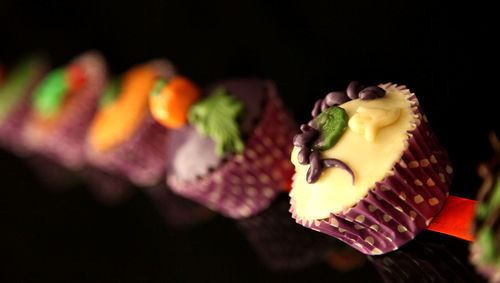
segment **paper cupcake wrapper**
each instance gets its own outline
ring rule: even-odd
[[[134,186],[129,182],[121,177],[109,174],[97,168],[90,166],[86,166],[85,168],[79,171],[79,176],[82,180],[85,187],[95,200],[104,205],[116,205],[131,197],[135,190]]]
[[[58,123],[56,128],[49,135],[32,125],[28,125],[26,131],[24,131],[23,136],[32,150],[45,155],[59,162],[65,166],[72,169],[81,169],[85,163],[84,144],[87,130],[96,112],[98,99],[104,88],[107,80],[107,73],[105,59],[98,52],[88,52],[75,59],[73,62],[79,64],[84,70],[88,78],[89,83],[87,83],[85,88],[78,93],[78,105],[72,104],[74,106],[66,117],[62,117]]]
[[[157,122],[148,111],[143,121],[135,131],[130,138],[104,153],[98,152],[91,147],[89,142],[86,143],[86,154],[90,163],[112,174],[122,176],[138,186],[152,186],[157,184],[165,177],[165,171],[166,145],[168,130]],[[155,60],[148,63],[153,66],[161,77],[169,79],[175,75],[175,68],[168,60]]]
[[[442,243],[418,240],[418,238],[395,252],[384,255],[368,257],[369,259],[385,282],[398,282],[465,282],[484,282],[480,276],[475,273],[472,267],[467,263],[466,248],[462,251],[457,251],[457,249],[464,248],[463,243],[459,243],[460,245],[453,246],[453,254],[449,243]]]
[[[291,140],[295,131],[295,126],[292,118],[286,111],[273,85],[269,94],[269,98],[261,117],[254,131],[246,143],[244,152],[232,157],[219,168],[200,180],[188,183],[177,180],[173,177],[167,177],[167,181],[174,192],[204,205],[228,217],[237,219],[251,216],[268,207],[278,194],[289,187],[294,170],[289,158],[292,148]]]
[[[22,130],[24,127],[31,108],[31,96],[34,89],[48,71],[49,69],[48,63],[44,58],[37,67],[36,74],[32,77],[31,81],[23,93],[17,94],[22,97],[22,102],[14,109],[11,112],[0,125],[0,145],[5,148],[10,150],[19,155],[28,155],[28,149],[24,142],[22,135]]]
[[[153,187],[144,188],[144,192],[148,195],[151,201],[160,215],[168,225],[177,229],[185,229],[190,228],[198,224],[208,221],[213,218],[216,214],[212,211],[201,205],[174,193],[163,182]]]
[[[294,219],[301,225],[327,234],[337,238],[366,254],[374,255],[386,253],[395,250],[415,237],[419,232],[427,227],[442,207],[447,198],[453,170],[447,153],[439,143],[432,131],[422,111],[414,94],[410,94],[406,87],[389,84],[385,88],[395,88],[408,93],[409,99],[414,105],[414,113],[417,117],[415,129],[409,132],[408,146],[399,162],[393,167],[393,172],[381,181],[376,183],[374,188],[368,191],[367,196],[359,201],[355,206],[336,215],[332,213],[328,219],[318,220],[308,220],[300,219],[295,212],[295,205],[292,199],[290,210]]]
[[[125,142],[103,154],[96,153],[87,143],[87,157],[90,163],[109,173],[118,175],[129,180],[139,186],[151,186],[160,182],[165,177],[165,161],[166,155],[167,129],[156,122],[148,112],[146,118],[132,136],[132,137]]]
[[[326,235],[305,228],[298,225],[291,219],[288,211],[289,205],[289,198],[286,194],[282,194],[271,206],[258,214],[247,218],[238,220],[237,225],[244,234],[251,245],[264,264],[271,270],[289,270],[298,269],[323,260],[329,253],[340,248],[351,248],[339,241]]]

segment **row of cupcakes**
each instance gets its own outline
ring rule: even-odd
[[[169,221],[181,225],[211,217],[205,206],[227,217],[234,219],[266,264],[273,269],[296,268],[324,258],[339,249],[348,253],[357,252],[325,235],[301,228],[288,216],[288,197],[293,169],[289,159],[295,127],[292,116],[285,108],[272,81],[254,78],[223,80],[202,90],[187,78],[179,75],[172,63],[164,59],[153,60],[133,67],[120,76],[110,76],[103,56],[94,50],[80,55],[65,66],[50,70],[47,59],[37,55],[27,58],[24,62],[9,70],[0,93],[1,105],[8,95],[9,103],[0,122],[2,146],[24,155],[36,156],[35,161],[43,160],[44,172],[59,170],[58,165],[76,172],[91,184],[92,193],[101,198],[118,200],[130,193],[132,184],[143,189]],[[37,71],[36,77],[16,70],[27,63],[31,72]],[[17,81],[17,90],[7,86]],[[179,195],[192,201],[181,201]]]

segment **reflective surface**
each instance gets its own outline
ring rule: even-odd
[[[203,86],[219,79],[238,76],[257,76],[274,80],[286,106],[292,110],[297,122],[307,120],[315,100],[330,91],[344,89],[348,82],[355,79],[370,84],[390,81],[406,85],[415,92],[436,134],[451,156],[455,174],[450,194],[473,199],[481,182],[476,173],[477,164],[491,155],[487,137],[490,130],[498,128],[497,105],[491,102],[496,88],[493,73],[492,30],[487,6],[450,7],[444,3],[355,3],[328,1],[323,3],[250,1],[237,4],[231,2],[195,4],[185,2],[143,1],[139,4],[82,1],[63,3],[49,2],[0,1],[0,62],[12,62],[26,52],[39,49],[47,52],[56,67],[88,48],[97,48],[103,52],[113,73],[120,73],[136,63],[162,56],[171,59],[182,73]],[[257,220],[238,222],[216,215],[205,209],[158,190],[143,191],[99,172],[70,172],[44,160],[24,159],[0,150],[0,246],[3,262],[0,266],[0,281],[28,280],[103,281],[253,282],[257,281],[282,282],[328,281],[337,282],[433,282],[482,281],[468,263],[468,243],[426,230],[398,252],[371,258],[353,252],[335,240],[294,225],[279,202]]]

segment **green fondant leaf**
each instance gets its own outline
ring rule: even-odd
[[[99,100],[99,106],[100,108],[104,108],[110,105],[117,99],[120,89],[120,82],[118,79],[114,79],[109,82],[104,92],[101,96]]]
[[[314,126],[320,133],[316,143],[312,147],[313,150],[322,151],[326,150],[332,147],[340,138],[346,129],[348,121],[348,117],[344,109],[337,106],[332,106],[332,107],[325,109],[322,113],[318,115],[314,121]]]
[[[30,80],[32,80],[36,66],[35,66],[38,62],[36,57],[28,57],[15,66],[15,68],[9,73],[4,82],[0,88],[0,121],[2,121],[10,112],[22,99],[23,91],[29,86]]]
[[[151,97],[154,97],[160,94],[161,92],[161,91],[166,84],[168,82],[164,79],[158,79],[155,83],[152,90],[150,94]]]
[[[230,152],[241,153],[244,149],[244,144],[241,138],[237,118],[243,110],[243,103],[232,96],[228,95],[224,88],[218,88],[207,98],[197,103],[190,108],[188,115],[189,122],[194,125],[199,132],[212,138],[217,144],[216,153],[221,156]]]
[[[485,227],[478,232],[477,238],[477,242],[480,244],[482,253],[482,257],[483,261],[488,262],[494,262],[497,254],[495,241],[495,237],[494,233],[492,229],[488,227]]]
[[[48,117],[55,115],[61,107],[64,99],[69,89],[69,87],[65,76],[66,72],[65,68],[58,68],[50,73],[41,83],[34,92],[33,101],[35,109],[42,115]]]

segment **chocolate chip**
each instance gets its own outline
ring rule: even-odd
[[[311,151],[309,147],[304,146],[299,152],[297,156],[298,161],[299,163],[304,165],[309,164],[309,158]]]
[[[319,178],[321,174],[322,165],[321,163],[320,156],[319,152],[315,151],[313,151],[309,156],[310,167],[309,168],[306,175],[306,181],[311,184],[311,183],[315,183]]]
[[[315,102],[314,107],[311,113],[312,117],[314,118],[322,111],[320,111],[322,100],[323,99],[320,99]]]
[[[328,103],[327,105],[326,100],[323,100],[321,104],[321,112],[325,111],[328,107],[329,109]]]
[[[359,93],[364,87],[360,82],[356,81],[352,81],[348,86],[346,92],[347,92],[347,96],[351,99],[356,99],[359,97]]]
[[[300,130],[303,132],[310,131],[310,130],[314,130],[315,129],[310,126],[306,124],[303,124],[300,126]]]
[[[369,100],[374,99],[378,97],[383,97],[385,94],[385,90],[381,89],[380,87],[374,86],[370,86],[365,88],[359,92],[359,98],[362,100]]]
[[[293,139],[293,144],[298,147],[303,147],[308,143],[314,139],[318,134],[318,131],[313,129],[311,131],[307,131],[303,133],[295,135],[295,136]]]
[[[335,91],[327,94],[324,100],[329,107],[342,104],[350,100],[346,93],[342,91]]]

